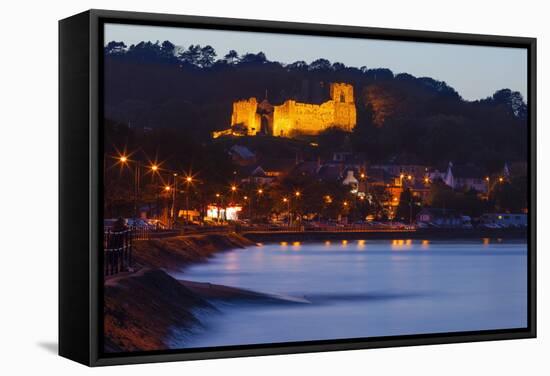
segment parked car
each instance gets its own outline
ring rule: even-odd
[[[156,225],[149,223],[147,219],[137,218],[129,218],[127,219],[126,219],[128,226],[133,227],[154,229]]]

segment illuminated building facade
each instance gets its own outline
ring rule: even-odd
[[[276,106],[271,105],[266,99],[259,103],[255,97],[234,102],[231,120],[231,128],[220,132],[214,132],[213,137],[216,138],[225,135],[241,135],[254,136],[260,134],[284,137],[292,137],[297,134],[315,135],[331,127],[337,127],[349,132],[353,130],[356,124],[356,108],[354,98],[353,86],[345,83],[330,83],[330,99],[324,103],[318,104],[305,103],[294,100],[286,100],[283,104]]]

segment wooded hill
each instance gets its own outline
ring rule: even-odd
[[[119,128],[129,125],[131,129],[146,129],[195,142],[210,143],[211,131],[224,129],[229,126],[233,100],[252,97],[267,98],[274,105],[280,104],[289,98],[317,104],[328,98],[328,82],[347,82],[354,86],[358,117],[357,125],[352,135],[330,131],[331,147],[362,152],[372,161],[437,164],[450,160],[462,163],[475,163],[488,169],[501,168],[504,161],[525,161],[527,154],[527,107],[520,93],[504,88],[488,98],[476,101],[465,101],[454,89],[443,82],[427,77],[414,77],[405,73],[395,75],[387,68],[347,67],[341,63],[320,59],[308,64],[300,61],[286,65],[269,60],[263,53],[239,55],[235,50],[219,58],[213,47],[192,45],[184,50],[169,42],[160,43],[143,42],[127,47],[121,42],[109,42],[105,48],[104,70],[105,76],[105,118],[109,120],[107,124],[118,124]],[[333,136],[341,137],[337,144]]]

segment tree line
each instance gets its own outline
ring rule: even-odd
[[[319,104],[328,98],[328,82],[345,82],[353,84],[358,115],[357,126],[352,134],[338,134],[338,130],[330,130],[319,138],[320,149],[327,155],[336,148],[364,153],[373,162],[423,163],[434,165],[452,160],[457,163],[475,163],[487,170],[494,170],[505,162],[526,160],[527,151],[527,105],[519,92],[505,88],[497,91],[490,97],[475,101],[465,101],[457,91],[445,83],[428,77],[415,77],[407,73],[395,74],[386,68],[349,67],[342,63],[320,58],[308,64],[303,61],[286,64],[269,60],[263,52],[242,54],[232,50],[221,56],[210,46],[191,45],[184,49],[169,42],[141,42],[128,47],[122,42],[111,41],[105,47],[105,117],[118,124],[125,124],[133,129],[147,129],[178,134],[183,138],[208,143],[212,131],[224,129],[229,125],[233,101],[254,96],[260,100],[266,97],[272,104],[279,105],[289,98]],[[336,137],[341,142],[331,142]]]

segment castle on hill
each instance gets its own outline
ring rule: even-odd
[[[269,103],[266,97],[261,103],[254,97],[244,100],[240,100],[233,103],[233,109],[231,119],[231,125],[229,129],[213,133],[214,138],[226,135],[244,136],[242,135],[254,136],[259,134],[283,137],[292,137],[297,134],[315,135],[330,127],[337,127],[347,131],[352,131],[356,124],[356,110],[352,85],[344,83],[330,83],[330,99],[324,103],[318,104],[304,103],[289,99],[280,105],[274,106]]]

